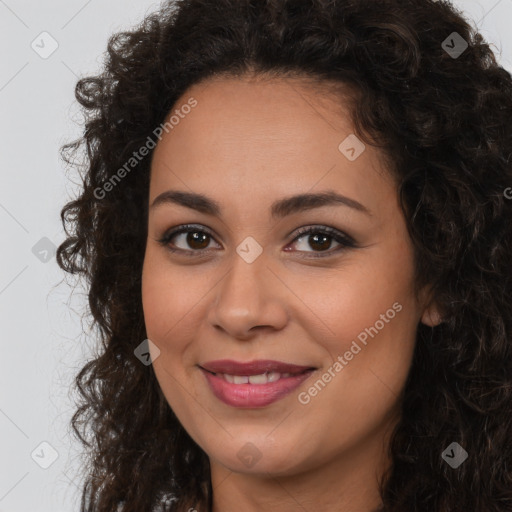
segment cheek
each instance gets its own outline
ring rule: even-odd
[[[159,356],[153,360],[153,368],[163,393],[171,407],[176,410],[181,411],[186,410],[186,393],[183,397],[183,384],[187,377],[183,371],[182,362],[183,355],[187,349],[187,337],[182,330],[190,328],[190,312],[199,299],[194,292],[192,287],[184,281],[183,273],[174,271],[165,258],[155,250],[148,249],[145,257],[142,274],[142,303],[147,336],[159,349]]]
[[[378,327],[385,327],[384,331],[389,331],[392,324],[401,324],[404,317],[415,316],[416,312],[412,281],[414,272],[412,257],[408,248],[399,246],[396,248],[383,246],[377,251],[370,251],[346,260],[341,268],[316,280],[302,278],[295,283],[298,287],[297,295],[301,295],[320,321],[319,328],[320,339],[325,339],[325,334],[336,346],[336,340],[345,340],[354,338],[361,332],[378,322]],[[392,306],[398,302],[402,307],[396,306]],[[409,327],[415,323],[407,322]],[[396,309],[404,309],[398,313]]]
[[[344,356],[348,363],[343,370],[346,379],[363,379],[363,374],[380,374],[389,379],[392,386],[399,387],[406,375],[412,358],[419,315],[413,288],[414,264],[412,248],[402,235],[387,239],[350,261],[343,270],[339,270],[328,279],[329,286],[326,291],[325,282],[316,285],[309,294],[308,302],[314,305],[315,311],[322,322],[312,335],[322,342],[332,362],[339,356]]]
[[[196,364],[197,355],[194,346],[207,313],[204,308],[213,289],[218,281],[218,276],[213,272],[211,276],[198,266],[181,267],[171,264],[165,254],[155,249],[147,251],[144,263],[142,277],[142,301],[147,337],[157,345],[161,352],[161,356],[155,363],[155,371],[167,369],[176,374],[183,373],[182,378]]]
[[[398,399],[405,384],[412,360],[415,342],[417,321],[416,307],[410,291],[410,282],[407,268],[403,267],[403,274],[394,271],[390,274],[389,263],[382,260],[382,266],[374,266],[360,274],[354,269],[331,283],[338,290],[330,295],[331,300],[322,302],[320,316],[331,332],[325,337],[325,330],[320,327],[312,334],[328,353],[319,376],[297,397],[303,408],[304,426],[314,431],[320,431],[331,447],[340,447],[340,443],[349,445],[368,433],[377,429],[397,411]]]
[[[182,311],[186,306],[186,296],[187,288],[182,287],[177,276],[173,276],[168,265],[163,264],[154,251],[148,250],[145,257],[142,275],[142,301],[145,325],[148,338],[158,345],[161,351],[168,351],[173,348],[177,348],[176,343],[168,343],[172,339],[176,339],[175,332],[180,325],[179,320],[186,314]]]
[[[152,261],[151,257],[147,255],[144,262],[142,278],[142,301],[144,317],[147,333],[149,338],[160,339],[163,332],[166,327],[167,319],[170,312],[173,311],[174,301],[173,296],[166,293],[166,289],[165,282],[162,282],[162,276],[157,266]]]
[[[142,300],[145,323],[149,339],[153,335],[155,339],[163,342],[173,336],[174,332],[183,324],[183,319],[193,308],[199,299],[198,293],[190,279],[185,277],[186,273],[174,270],[167,260],[154,249],[148,249],[144,261],[142,276]]]

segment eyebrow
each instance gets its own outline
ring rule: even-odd
[[[371,211],[359,202],[350,198],[332,191],[326,191],[319,193],[308,193],[296,195],[275,201],[271,206],[271,215],[273,219],[285,217],[292,214],[326,206],[344,205],[369,216],[373,215]],[[220,217],[222,212],[220,205],[218,202],[202,194],[182,191],[168,190],[157,196],[153,201],[150,208],[153,209],[164,204],[177,204],[198,211],[203,214]]]

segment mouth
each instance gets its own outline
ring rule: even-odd
[[[260,408],[271,404],[289,394],[310,377],[317,368],[273,361],[256,361],[248,363],[240,363],[233,361],[222,360],[199,365],[214,396],[225,404],[235,407],[244,408]]]
[[[232,360],[217,360],[208,362],[198,365],[203,369],[214,374],[221,374],[242,377],[259,376],[271,373],[277,373],[283,375],[297,375],[316,368],[311,366],[305,366],[273,360],[258,360],[247,362],[239,362]]]
[[[286,372],[283,373],[274,371],[266,372],[258,374],[244,375],[238,375],[216,372],[211,372],[202,368],[206,372],[223,379],[229,383],[238,385],[243,384],[248,384],[261,385],[276,382],[282,379],[299,376],[309,372],[314,371],[314,368],[309,368],[301,372],[296,373]]]

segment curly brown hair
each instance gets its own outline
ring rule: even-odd
[[[393,464],[380,486],[384,512],[504,512],[512,509],[512,200],[505,192],[512,184],[512,76],[498,64],[488,44],[452,5],[444,0],[180,0],[164,4],[133,30],[112,35],[101,75],[79,79],[75,94],[85,113],[84,137],[64,145],[60,152],[67,163],[76,166],[75,154],[83,146],[86,150],[80,195],[62,208],[61,217],[67,237],[58,248],[57,259],[61,269],[86,278],[90,312],[102,343],[98,356],[86,364],[75,379],[81,400],[71,422],[88,455],[87,475],[82,494],[81,512],[168,510],[211,509],[212,495],[208,457],[183,428],[162,394],[152,366],[143,365],[133,352],[146,336],[141,299],[141,274],[147,234],[147,208],[151,152],[105,194],[98,192],[151,136],[187,88],[214,75],[240,77],[250,72],[281,77],[296,75],[352,86],[358,92],[351,110],[358,138],[382,149],[399,184],[397,192],[414,247],[417,286],[429,283],[443,314],[443,322],[436,327],[418,326],[414,358],[403,395],[402,417],[393,434],[389,449]],[[443,462],[440,453],[456,439],[470,455],[456,471]],[[456,40],[463,52],[452,52]]]

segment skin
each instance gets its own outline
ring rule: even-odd
[[[441,320],[434,304],[428,305],[426,289],[415,297],[413,249],[399,205],[394,181],[386,169],[382,153],[370,145],[352,162],[337,147],[353,130],[348,111],[339,97],[319,94],[319,89],[297,78],[216,78],[189,88],[173,107],[177,109],[193,96],[199,104],[160,139],[153,156],[148,204],[168,189],[204,194],[220,203],[220,218],[169,202],[149,209],[147,244],[142,277],[142,296],[147,335],[161,353],[152,350],[154,370],[164,395],[185,429],[210,458],[214,512],[251,511],[342,510],[346,512],[369,512],[379,506],[378,479],[390,463],[385,452],[391,431],[399,418],[399,399],[410,368],[418,322],[434,325]],[[319,368],[297,390],[264,408],[233,408],[214,397],[198,364],[224,358],[240,361],[271,359]],[[270,205],[277,200],[297,194],[332,190],[364,204],[371,216],[341,204],[301,211],[276,220],[270,217]],[[377,322],[397,302],[403,307],[362,348],[307,404],[299,403],[298,394],[306,391],[347,351],[359,334]],[[171,252],[158,241],[169,229],[190,222],[214,234],[196,242],[184,233],[171,239],[174,247],[203,253],[202,258]],[[297,239],[297,229],[305,226],[332,227],[354,238],[358,247],[335,251],[342,246],[331,237],[324,245],[306,234]],[[253,237],[264,251],[250,264],[235,249],[248,237]],[[249,468],[237,455],[249,442],[255,446],[261,458]],[[318,259],[310,255],[331,253]]]

